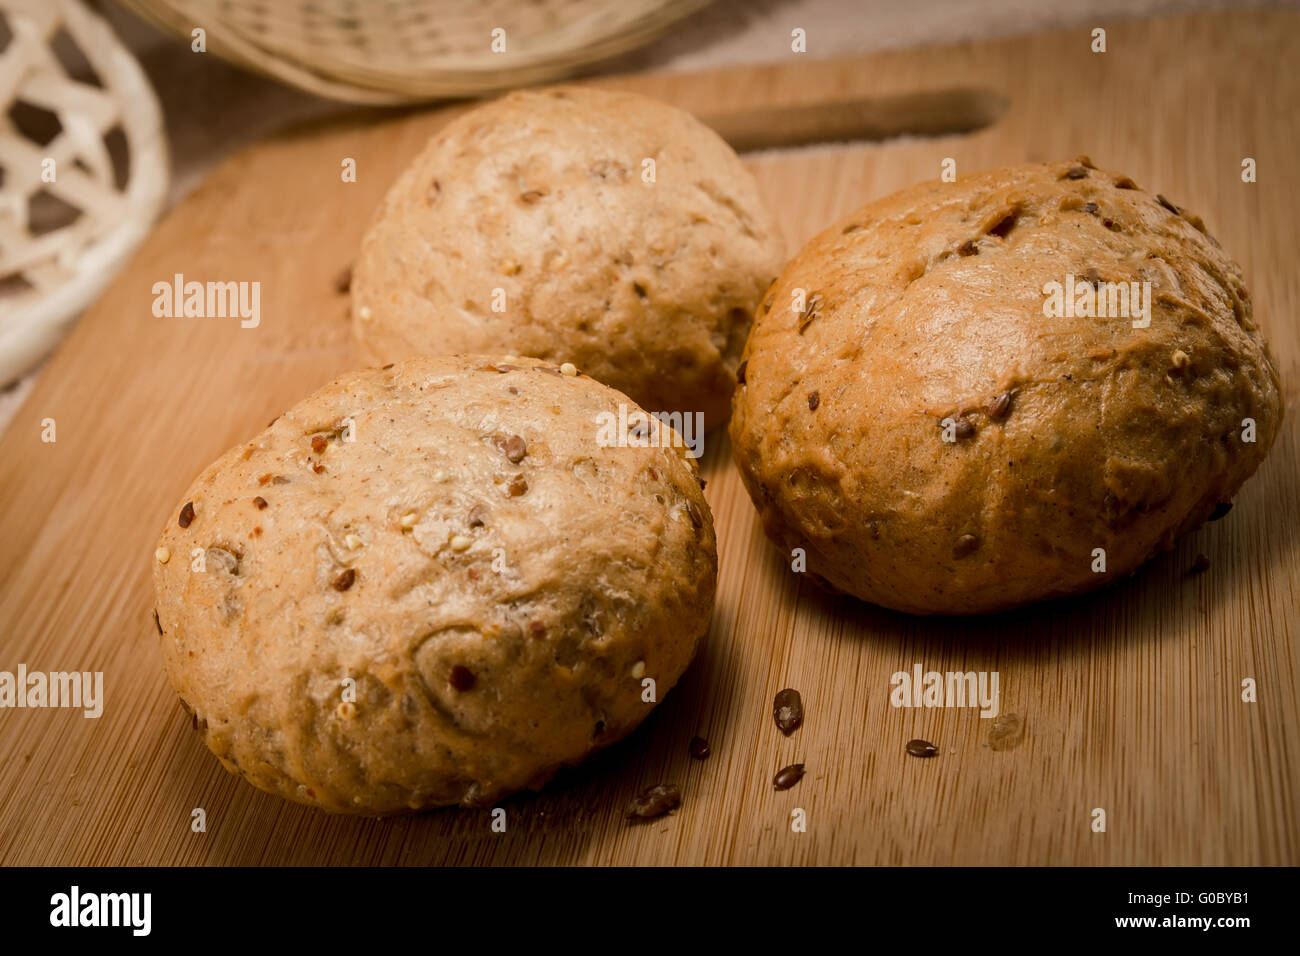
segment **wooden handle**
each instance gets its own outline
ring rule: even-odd
[[[967,133],[993,125],[1010,105],[1006,96],[984,88],[953,88],[880,97],[861,97],[773,107],[760,107],[700,117],[738,152],[848,141],[877,141],[904,135],[940,136]]]

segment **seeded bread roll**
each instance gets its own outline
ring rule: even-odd
[[[563,87],[515,93],[470,111],[441,130],[390,189],[364,239],[351,284],[355,331],[364,360],[380,365],[416,354],[510,352],[572,363],[653,411],[701,411],[709,428],[724,421],[753,311],[783,262],[783,243],[749,173],[724,140],[682,110],[633,94]]]
[[[1096,588],[1134,569],[1213,514],[1257,468],[1275,438],[1282,413],[1279,381],[1238,270],[1193,215],[1082,158],[1077,161],[997,169],[950,183],[924,183],[866,206],[812,240],[779,276],[756,319],[730,424],[735,459],[771,538],[783,549],[805,548],[808,570],[831,587],[892,609],[925,614],[986,612]],[[1150,283],[1149,327],[1140,315],[1118,316],[1118,282]],[[1141,284],[1129,312],[1141,311]]]
[[[555,771],[623,737],[650,713],[642,680],[653,678],[658,700],[676,683],[708,627],[716,581],[715,533],[693,460],[671,442],[672,430],[656,430],[658,447],[606,447],[597,441],[597,417],[627,399],[604,385],[536,361],[443,356],[345,375],[293,407],[257,438],[233,448],[202,473],[178,505],[161,537],[154,573],[165,670],[208,745],[225,766],[266,791],[329,810],[378,814],[450,804],[484,805],[520,788],[541,786]]]

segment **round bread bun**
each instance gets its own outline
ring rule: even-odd
[[[834,589],[886,607],[924,615],[988,612],[1096,588],[1134,569],[1211,516],[1255,471],[1275,438],[1282,413],[1278,375],[1256,324],[1240,272],[1195,216],[1080,157],[1077,161],[999,168],[949,183],[925,183],[869,204],[817,236],[789,263],[764,300],[748,343],[730,428],[736,462],[770,536],[782,549],[805,548],[807,570]],[[1126,318],[1081,316],[1088,291],[1112,317],[1123,308],[1116,282],[1150,283],[1149,327],[1141,327],[1141,285]],[[1068,285],[1078,294],[1078,308],[1064,305]]]
[[[288,411],[259,436],[230,450],[202,472],[171,515],[154,559],[157,612],[166,671],[207,745],[227,767],[263,790],[335,812],[385,813],[455,804],[478,807],[524,787],[540,787],[556,770],[624,737],[651,712],[642,681],[651,678],[660,701],[687,667],[709,623],[716,584],[716,541],[694,463],[668,428],[653,427],[629,448],[599,440],[598,421],[628,399],[590,378],[528,358],[436,357],[341,376]]]
[[[351,282],[354,329],[364,361],[379,365],[419,354],[507,352],[572,363],[652,411],[702,411],[708,428],[725,421],[741,353],[757,303],[785,260],[782,238],[748,171],[724,140],[681,109],[633,94],[572,87],[514,93],[465,113],[438,132],[387,193],[363,241]]]

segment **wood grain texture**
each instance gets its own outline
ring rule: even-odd
[[[1300,663],[1296,642],[1300,602],[1300,430],[1294,405],[1300,369],[1296,104],[1300,103],[1300,16],[1257,11],[1110,25],[1107,54],[1090,53],[1088,31],[838,61],[803,60],[694,76],[646,76],[608,81],[731,123],[785,109],[964,88],[1005,96],[1008,108],[991,128],[956,136],[754,155],[748,158],[794,249],[826,223],[872,198],[938,174],[941,157],[954,157],[960,170],[1086,154],[1200,214],[1243,270],[1283,374],[1290,411],[1274,451],[1225,520],[1208,526],[1142,571],[1102,593],[982,619],[923,620],[820,594],[766,545],[721,436],[711,439],[705,467],[722,550],[719,599],[710,637],[694,667],[637,734],[545,788],[507,801],[509,831],[493,835],[487,811],[447,811],[391,820],[329,817],[258,792],[223,771],[193,733],[160,669],[149,575],[155,538],[193,474],[353,361],[345,297],[333,291],[383,190],[447,114],[407,114],[301,131],[238,153],[166,219],[63,346],[0,443],[0,669],[103,670],[108,702],[97,721],[63,709],[0,711],[0,863],[601,864],[611,863],[1036,864],[1300,864]],[[998,670],[1004,711],[1023,715],[1027,734],[1014,750],[989,748],[990,721],[967,709],[893,709],[889,677],[918,663],[930,670]],[[261,281],[262,325],[245,331],[232,319],[154,319],[151,286],[179,272],[192,279]],[[666,780],[683,787],[681,812],[647,825],[629,826],[621,812],[636,790]],[[772,696],[787,684],[803,691],[807,713],[804,729],[784,738],[771,721]],[[772,773],[799,760],[809,773],[792,791],[773,792]],[[940,744],[935,759],[907,758],[902,745],[915,736]],[[712,741],[709,760],[690,760],[686,744],[696,732]],[[339,182],[340,159],[357,158],[359,183]],[[1258,160],[1259,182],[1241,183],[1242,157]],[[208,833],[190,832],[192,808],[206,808]],[[39,441],[44,417],[57,419],[57,444]],[[1240,701],[1242,678],[1258,681],[1258,703]],[[1089,831],[1094,807],[1107,809],[1107,833]],[[806,810],[807,833],[791,833],[790,811]],[[1186,575],[1198,552],[1212,563],[1203,575]]]

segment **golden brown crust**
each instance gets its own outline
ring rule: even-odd
[[[1202,521],[1255,471],[1276,435],[1282,411],[1278,376],[1256,324],[1239,270],[1205,232],[1200,219],[1082,160],[992,170],[951,183],[922,184],[868,205],[816,237],[788,264],[761,306],[746,352],[745,385],[735,393],[731,433],[735,458],[770,535],[782,548],[806,547],[808,570],[838,589],[879,604],[915,613],[986,612],[1097,587],[1133,569]],[[1150,282],[1151,326],[1136,329],[1128,318],[1045,317],[1046,291],[1072,274],[1080,282]],[[805,289],[808,307],[797,315],[791,307],[795,290]],[[1243,419],[1256,422],[1255,443],[1243,442]],[[1096,548],[1105,549],[1106,573],[1093,572]]]
[[[587,377],[566,375],[543,361],[445,356],[342,376],[284,414],[261,435],[230,450],[198,477],[163,532],[154,574],[166,670],[209,745],[227,767],[263,789],[329,810],[380,813],[450,804],[481,805],[519,788],[541,785],[556,769],[628,734],[653,708],[642,700],[642,676],[655,679],[660,700],[684,671],[708,625],[716,581],[716,543],[693,460],[675,447],[600,447],[596,418],[627,399]],[[202,572],[190,566],[195,548],[204,556]],[[347,700],[345,678],[355,682],[355,703]]]
[[[783,243],[747,169],[718,136],[682,110],[637,95],[575,87],[515,93],[464,114],[441,130],[391,188],[363,242],[352,280],[354,327],[364,360],[378,365],[417,354],[512,352],[572,363],[653,411],[702,410],[709,427],[724,420],[753,310],[783,261]],[[644,160],[654,160],[654,183],[643,181]]]

